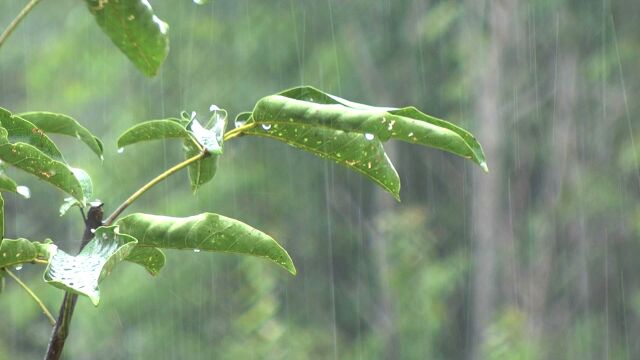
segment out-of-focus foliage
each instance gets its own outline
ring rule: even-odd
[[[403,182],[401,205],[361,177],[278,143],[244,137],[227,146],[214,179],[193,198],[185,173],[162,184],[131,210],[185,216],[210,211],[235,217],[283,241],[299,271],[296,279],[259,260],[212,254],[206,257],[183,251],[167,251],[167,267],[152,281],[143,268],[124,264],[99,286],[104,296],[98,311],[87,301],[79,301],[67,347],[69,358],[91,358],[96,353],[115,358],[369,358],[444,359],[472,357],[499,359],[600,358],[634,359],[640,354],[634,335],[640,331],[640,281],[633,276],[638,270],[640,213],[638,101],[640,50],[640,4],[634,1],[488,1],[513,4],[508,10],[502,62],[495,85],[501,101],[492,114],[503,120],[492,134],[477,134],[482,145],[495,138],[501,158],[488,158],[493,174],[501,174],[496,183],[500,223],[490,225],[500,230],[495,259],[493,314],[478,345],[474,319],[477,234],[470,209],[478,167],[465,166],[454,156],[393,142],[389,153]],[[478,85],[493,50],[491,28],[493,8],[476,1],[334,1],[216,1],[201,7],[189,1],[155,0],[153,9],[171,25],[171,52],[155,79],[144,78],[101,32],[86,9],[73,2],[42,1],[0,50],[0,105],[18,113],[35,108],[72,115],[105,141],[103,164],[79,142],[62,137],[58,142],[68,161],[94,175],[94,193],[110,209],[158,172],[182,159],[170,143],[139,144],[143,161],[126,150],[118,155],[115,144],[118,135],[138,121],[174,117],[176,108],[204,112],[213,102],[235,113],[251,108],[263,95],[307,83],[339,96],[370,104],[414,105],[476,132],[484,127],[476,104],[487,97]],[[62,219],[55,216],[62,195],[44,186],[32,186],[32,200],[5,193],[6,237],[69,239],[59,245],[66,251],[73,251],[83,226],[74,210]],[[41,358],[50,331],[46,319],[7,276],[1,296],[0,360]],[[53,310],[59,308],[60,292],[40,282],[41,269],[26,265],[19,273]],[[11,1],[0,4],[0,27],[4,27],[24,4]],[[33,180],[24,173],[10,172],[19,185]]]

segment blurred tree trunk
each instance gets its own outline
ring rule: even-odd
[[[500,110],[504,51],[507,45],[508,35],[507,23],[510,16],[506,2],[498,0],[489,1],[487,19],[489,32],[486,45],[488,50],[484,64],[480,65],[479,83],[474,112],[478,119],[478,137],[483,146],[491,171],[487,174],[474,170],[473,181],[472,210],[472,239],[474,243],[472,280],[473,286],[473,327],[471,359],[482,359],[482,346],[485,340],[487,330],[493,319],[497,296],[497,277],[501,246],[504,242],[506,225],[502,201],[504,192],[502,181],[504,172],[502,157],[504,121]],[[482,14],[479,2],[470,0],[470,8]],[[475,24],[475,31],[482,32],[483,24]]]
[[[547,137],[551,140],[550,149],[549,166],[547,167],[543,185],[543,206],[548,208],[546,221],[549,225],[545,231],[539,231],[536,241],[538,252],[527,287],[531,290],[525,300],[526,307],[533,327],[533,340],[538,341],[544,329],[545,314],[548,314],[547,305],[548,290],[551,283],[550,274],[552,270],[554,257],[558,239],[562,234],[560,225],[556,220],[560,213],[559,207],[562,190],[570,181],[568,174],[568,169],[576,169],[574,110],[576,103],[576,77],[577,55],[570,47],[564,47],[557,56],[557,69],[556,78],[554,82],[556,111]],[[572,232],[574,237],[580,246],[580,236]],[[571,220],[569,226],[574,227],[570,224],[576,222]]]

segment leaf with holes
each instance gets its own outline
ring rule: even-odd
[[[155,76],[159,68],[167,56],[169,50],[168,25],[156,16],[147,0],[85,0],[91,13],[95,16],[97,22],[103,31],[142,73],[148,76]]]
[[[285,249],[280,246],[275,240],[266,234],[240,221],[211,213],[204,213],[199,215],[183,218],[144,214],[137,213],[125,217],[117,221],[121,233],[129,235],[137,239],[139,247],[148,247],[210,251],[235,253],[260,257],[267,259],[281,266],[295,276],[296,271],[292,261]]]
[[[119,233],[116,226],[96,228],[94,239],[90,241],[78,255],[72,256],[59,249],[50,260],[44,275],[44,280],[55,287],[89,297],[92,303],[97,306],[100,300],[100,292],[98,283],[111,273],[117,264],[126,259],[135,246],[137,242],[133,237]]]
[[[19,114],[20,117],[27,120],[45,132],[49,133],[65,135],[77,138],[84,143],[98,156],[102,156],[103,152],[103,145],[101,141],[75,119],[67,115],[49,112],[29,112]]]

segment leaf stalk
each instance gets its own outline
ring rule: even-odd
[[[28,293],[39,306],[45,315],[48,319],[52,326],[55,326],[56,322],[55,318],[53,316],[46,306],[38,296],[23,282],[12,272],[9,269],[5,268],[3,270],[17,283]]]
[[[0,36],[0,48],[6,40],[13,32],[19,24],[28,14],[41,0],[30,0],[20,12],[12,21]]]
[[[107,226],[112,224],[122,212],[147,191],[157,184],[176,172],[201,159],[208,155],[204,150],[196,155],[172,167],[159,175],[140,188],[122,203],[106,220],[104,224]]]

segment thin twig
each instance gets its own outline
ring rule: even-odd
[[[223,139],[226,141],[231,139],[242,134],[243,131],[250,129],[256,126],[256,123],[249,123],[233,129],[224,134],[224,135]]]
[[[158,183],[162,181],[174,173],[203,158],[208,153],[202,152],[178,164],[167,170],[150,181],[134,193],[119,206],[106,220],[104,224],[107,226],[112,224],[122,212],[143,194]]]
[[[4,271],[15,281],[32,297],[35,302],[39,305],[43,312],[50,322],[53,327],[56,323],[55,319],[46,306],[31,289],[14,274],[8,269],[4,267]]]
[[[41,0],[31,0],[21,11],[14,19],[0,36],[0,48],[6,40],[13,32],[19,24],[27,15]]]

